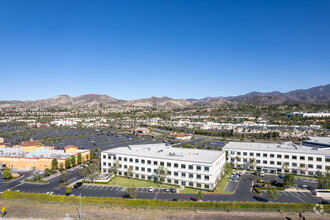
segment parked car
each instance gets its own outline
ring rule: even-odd
[[[266,176],[265,175],[264,171],[261,171],[260,176],[262,177]]]
[[[153,192],[154,190],[154,188],[153,187],[149,187],[148,192]]]
[[[308,186],[306,185],[301,185],[302,188],[308,188]]]
[[[284,179],[284,175],[282,174],[281,173],[279,177],[282,179]]]
[[[176,188],[173,187],[170,189],[171,193],[176,193]]]
[[[81,182],[77,182],[74,186],[74,188],[78,188],[82,186],[84,184]]]
[[[170,192],[170,188],[167,187],[167,189],[166,187],[164,191],[166,192]]]

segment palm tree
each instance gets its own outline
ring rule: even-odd
[[[236,168],[238,168],[238,162],[242,161],[240,160],[242,159],[238,156],[235,157],[236,161]]]

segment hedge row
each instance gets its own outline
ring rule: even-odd
[[[295,211],[312,212],[313,208],[316,204],[294,203],[276,203],[254,202],[204,202],[182,201],[172,201],[152,200],[130,199],[116,198],[94,197],[82,197],[81,200],[82,204],[104,205],[115,206],[122,206],[146,208],[163,208],[200,209],[227,210],[250,210],[257,211],[255,210],[270,211]],[[78,204],[80,200],[79,197],[72,196],[52,195],[33,193],[22,193],[10,191],[5,191],[1,196],[2,199],[25,200],[30,201],[59,203]],[[324,212],[330,212],[330,205],[324,205]]]

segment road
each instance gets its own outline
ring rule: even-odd
[[[266,196],[266,192],[262,192],[262,195],[257,195],[251,192],[252,181],[258,177],[250,173],[246,173],[241,177],[235,193],[233,194],[204,194],[203,200],[206,201],[228,202],[226,201],[237,202],[256,202],[258,201],[265,202],[269,201]],[[59,187],[60,179],[60,175],[50,180],[49,184],[41,185],[21,182],[23,178],[7,183],[0,184],[0,189],[2,190],[11,189],[15,191],[39,193],[53,192],[57,195],[65,195],[65,187]],[[83,185],[82,187],[72,190],[72,193],[75,197],[80,195],[90,197],[111,197],[124,198],[126,194],[122,187],[117,187],[109,185]],[[166,200],[193,201],[197,200],[197,194],[167,193],[162,190],[157,190],[154,192],[147,192],[147,190],[140,189],[137,195],[137,199]],[[311,192],[295,192],[279,191],[279,196],[278,200],[272,200],[272,202],[304,203],[317,203],[322,201],[322,198],[314,197]],[[69,178],[69,182],[73,183],[77,181],[81,178],[77,171],[68,173]]]

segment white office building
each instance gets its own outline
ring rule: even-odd
[[[108,150],[101,152],[101,168],[103,174],[108,173],[108,171],[115,161],[119,161],[120,166],[118,174],[123,176],[127,175],[129,167],[132,166],[134,174],[133,177],[135,178],[147,180],[155,180],[158,178],[157,174],[157,170],[160,166],[164,166],[168,171],[168,175],[165,179],[165,183],[197,188],[210,189],[214,188],[226,162],[225,155],[222,151],[204,150],[180,148],[176,148],[162,144],[147,144],[143,145],[131,145],[127,147],[121,147]]]
[[[289,173],[312,176],[327,172],[327,169],[330,169],[330,148],[289,142],[279,143],[262,143],[240,142],[229,142],[223,149],[227,154],[227,161],[231,163],[236,167],[237,166],[244,169],[260,169],[268,173]],[[251,165],[250,159],[254,157],[255,163]]]

